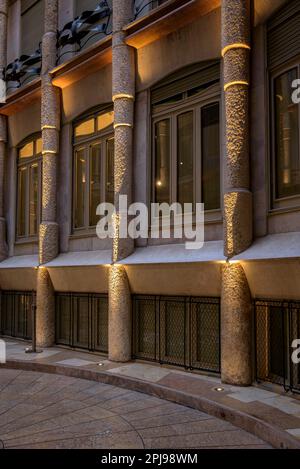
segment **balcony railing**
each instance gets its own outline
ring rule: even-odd
[[[57,44],[58,52],[58,57],[57,62],[59,63],[64,56],[68,54],[73,54],[79,52],[87,45],[100,38],[111,34],[112,30],[112,20],[111,22],[112,14],[111,1],[107,0],[104,0],[99,3],[95,9],[82,12],[80,16],[76,17],[73,21],[67,23],[60,32],[58,32]]]
[[[151,10],[161,5],[167,1],[169,0],[135,0],[134,3],[134,20],[138,19],[145,15]]]
[[[34,78],[39,76],[41,72],[41,63],[42,59],[41,48],[41,42],[38,48],[33,54],[29,55],[23,55],[12,62],[3,70],[3,79],[7,85],[7,92],[17,89],[24,85],[28,82]]]

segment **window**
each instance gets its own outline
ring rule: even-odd
[[[181,204],[201,202],[205,204],[205,211],[220,209],[220,135],[219,68],[217,64],[203,69],[192,70],[189,66],[188,74],[180,73],[177,81],[173,75],[152,91],[153,139],[153,175],[154,181],[152,199],[158,203],[172,203],[177,202]]]
[[[42,146],[42,141],[39,136],[28,141],[18,149],[18,172],[17,195],[17,238],[32,237],[37,236],[40,217],[41,184]]]
[[[300,178],[299,125],[299,105],[292,102],[292,94],[294,90],[291,83],[300,76],[299,67],[294,67],[278,75],[273,78],[273,99],[273,143],[274,147],[273,156],[273,197],[275,208],[277,202],[281,199],[288,199],[292,197],[300,195]]]
[[[44,0],[22,0],[21,5],[21,54],[31,55],[37,50],[42,39],[43,34],[44,30]]]
[[[113,203],[114,197],[114,147],[113,126],[114,114],[111,109],[100,111],[75,124],[74,129],[74,185],[73,192],[74,208],[73,227],[75,230],[80,229],[85,229],[96,226],[99,218],[96,214],[96,209],[101,202],[108,202]]]

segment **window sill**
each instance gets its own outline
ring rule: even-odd
[[[15,245],[35,244],[38,244],[38,237],[33,237],[31,238],[17,238],[15,242]]]
[[[289,213],[298,212],[300,211],[300,205],[296,205],[292,207],[279,207],[272,209],[270,209],[268,213],[268,217],[276,216],[277,215]]]
[[[70,234],[69,239],[74,239],[91,238],[95,238],[97,237],[96,228],[95,226],[93,229],[87,230],[77,230]]]

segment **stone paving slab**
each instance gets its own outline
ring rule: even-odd
[[[275,447],[300,448],[300,396],[285,393],[281,388],[266,386],[236,387],[222,384],[218,377],[186,372],[184,370],[150,363],[134,362],[123,364],[110,362],[104,357],[86,352],[56,347],[47,350],[51,353],[38,354],[30,361],[23,351],[28,344],[14,341],[12,345],[7,341],[7,366],[29,370],[31,374],[25,377],[18,369],[15,382],[11,382],[13,371],[2,368],[3,378],[0,382],[0,390],[4,399],[9,400],[9,394],[18,404],[17,388],[19,383],[33,383],[32,390],[23,392],[27,399],[34,397],[32,404],[53,406],[54,418],[59,418],[55,409],[55,398],[59,394],[62,401],[72,400],[81,406],[80,412],[84,411],[83,403],[89,406],[97,406],[108,411],[113,410],[116,414],[132,421],[163,417],[160,413],[155,414],[157,407],[149,399],[164,399],[186,405],[204,413],[219,417],[269,442]],[[51,383],[50,375],[43,375],[35,381],[36,371],[56,373],[55,379],[56,392],[47,389],[47,380]],[[90,379],[104,383],[98,386],[108,386],[100,392],[97,384],[86,386],[72,381],[74,377]],[[141,399],[131,391],[141,391],[156,397]],[[65,384],[64,378],[74,383],[72,387]],[[172,421],[172,410],[165,415]],[[148,440],[150,446],[157,437],[152,437]],[[177,404],[168,404],[164,401],[164,408]],[[6,386],[10,386],[10,393],[7,392]],[[38,422],[32,421],[31,426]],[[59,379],[59,375],[66,375]],[[249,446],[256,446],[253,442]],[[241,447],[246,445],[240,442]],[[17,355],[18,359],[13,358]]]
[[[0,385],[4,383],[9,393],[10,387],[19,387],[20,402],[11,408],[11,401],[6,400],[7,408],[2,408],[0,416],[0,443],[6,449],[91,449],[100,448],[105,449],[190,448],[209,448],[217,446],[221,448],[247,448],[252,447],[270,450],[271,446],[253,435],[225,421],[195,410],[135,391],[117,388],[109,385],[81,379],[62,376],[58,379],[54,376],[38,372],[11,370],[0,368]],[[42,393],[47,393],[51,396],[59,394],[56,387],[58,383],[72,396],[75,390],[86,393],[85,401],[58,397],[57,402],[45,402],[34,407],[32,403]],[[105,399],[96,404],[91,404],[88,396],[90,390],[93,395],[105,395]],[[134,410],[134,404],[138,408],[151,410],[147,415]],[[35,387],[37,382],[47,385],[47,391]],[[135,419],[129,418],[132,413]],[[3,395],[0,390],[0,400]]]

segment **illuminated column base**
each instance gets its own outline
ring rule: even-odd
[[[231,191],[224,194],[224,250],[226,258],[230,258],[244,251],[251,245],[253,228],[252,223],[252,193],[244,188],[239,190]]]
[[[50,277],[50,276],[46,268],[39,268],[37,279],[37,295],[36,330],[37,346],[42,348],[54,346],[55,341],[55,298],[54,291]]]
[[[221,311],[221,372],[222,382],[229,384],[241,386],[250,386],[252,382],[252,315],[251,296],[246,276],[242,267],[239,263],[226,263],[222,271],[222,288]]]
[[[124,266],[120,265],[113,265],[110,267],[109,278],[109,360],[117,362],[126,362],[130,360],[132,355],[131,347],[132,325],[131,296],[127,274]]]

